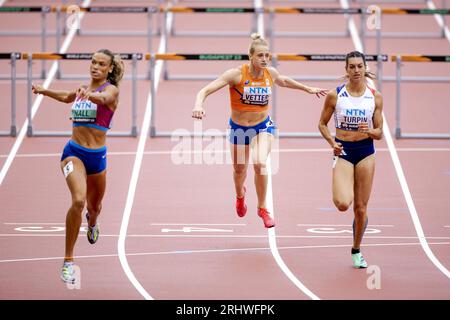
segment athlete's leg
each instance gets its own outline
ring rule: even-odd
[[[358,163],[355,167],[355,180],[354,191],[355,195],[354,206],[355,221],[354,222],[354,238],[353,249],[359,249],[365,231],[367,216],[367,207],[371,192],[375,168],[375,159],[374,155],[370,155]]]
[[[354,195],[353,191],[354,181],[354,168],[353,164],[348,161],[341,158],[337,158],[336,162],[333,169],[332,185],[333,201],[336,207],[340,211],[346,211],[350,206],[353,201]]]
[[[106,170],[99,173],[90,175],[87,176],[87,208],[89,215],[89,226],[93,226],[97,224],[97,218],[101,211],[102,207],[102,200],[104,196],[106,188]]]
[[[247,170],[249,159],[249,149],[250,151],[249,145],[239,144],[231,144],[230,146],[231,154],[233,162],[233,178],[235,187],[235,191],[238,198],[242,198],[244,195],[244,185],[247,174]]]
[[[86,201],[86,193],[87,189],[86,180],[86,172],[82,161],[75,157],[69,157],[61,161],[61,168],[66,176],[66,182],[69,188],[72,198],[72,202],[66,217],[66,233],[65,256],[65,260],[69,261],[73,260],[73,251],[80,229],[82,218],[82,214]]]
[[[272,142],[274,138],[274,135],[264,132],[262,132],[255,137],[251,142],[252,154],[253,165],[255,174],[254,179],[257,194],[258,202],[258,208],[266,208],[266,200],[267,190],[268,176],[266,164],[267,163],[267,159],[271,151]]]

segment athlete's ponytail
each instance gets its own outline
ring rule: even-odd
[[[249,54],[252,55],[254,53],[256,46],[260,45],[269,46],[268,42],[258,33],[252,33],[251,36],[252,41],[249,48]]]
[[[112,70],[108,74],[107,80],[113,85],[117,87],[119,86],[119,84],[123,77],[124,71],[124,64],[122,60],[119,55],[114,55],[110,50],[106,49],[102,49],[97,51],[97,53],[102,53],[110,57],[111,59]]]

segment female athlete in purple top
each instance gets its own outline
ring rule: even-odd
[[[102,104],[96,104],[89,100],[82,100],[81,98],[77,98],[74,103],[72,107],[72,115],[71,119],[73,122],[73,127],[81,126],[85,126],[95,128],[102,131],[106,131],[110,128],[113,115],[114,111],[107,106]],[[109,81],[105,83],[95,90],[95,92],[102,92],[106,87],[110,85]]]
[[[35,94],[41,94],[66,103],[72,103],[71,116],[73,123],[72,135],[63,152],[61,159],[61,167],[71,194],[72,202],[66,217],[66,234],[65,257],[61,272],[61,279],[67,283],[76,283],[73,261],[73,252],[82,221],[82,213],[85,206],[87,207],[86,217],[88,221],[88,240],[92,245],[97,241],[99,234],[99,229],[97,225],[97,219],[102,207],[101,203],[106,189],[106,148],[105,144],[107,131],[110,127],[111,121],[118,104],[119,91],[118,86],[124,71],[124,65],[121,59],[108,50],[103,49],[98,51],[93,55],[90,67],[91,80],[88,86],[81,86],[77,89],[72,91],[61,91],[46,89],[39,85],[33,85],[32,89]]]

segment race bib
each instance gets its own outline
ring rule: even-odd
[[[364,109],[343,109],[337,116],[337,128],[346,130],[357,131],[359,123],[369,123],[370,120],[366,114],[369,113]]]
[[[269,87],[255,87],[248,86],[244,87],[244,93],[242,97],[243,102],[247,104],[255,105],[264,106],[268,105],[270,96],[272,94],[270,85]]]
[[[95,122],[97,117],[97,105],[94,103],[88,100],[80,101],[82,100],[76,100],[72,106],[71,113],[71,120],[75,122]]]

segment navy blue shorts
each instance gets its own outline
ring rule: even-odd
[[[106,169],[106,154],[107,150],[106,146],[98,149],[92,149],[86,148],[78,144],[71,140],[69,140],[64,149],[61,158],[61,162],[68,157],[75,157],[81,160],[85,166],[86,172],[89,175],[100,173]]]
[[[269,115],[264,121],[254,126],[242,126],[233,122],[231,117],[229,121],[230,127],[230,134],[229,139],[230,143],[240,145],[249,145],[252,139],[260,133],[266,132],[272,135],[276,136],[277,128]]]
[[[345,141],[335,138],[335,141],[341,143],[343,147],[343,153],[339,157],[346,160],[350,162],[354,165],[356,165],[362,160],[371,155],[375,153],[374,143],[372,138],[368,138],[363,140],[351,142],[349,141]]]

